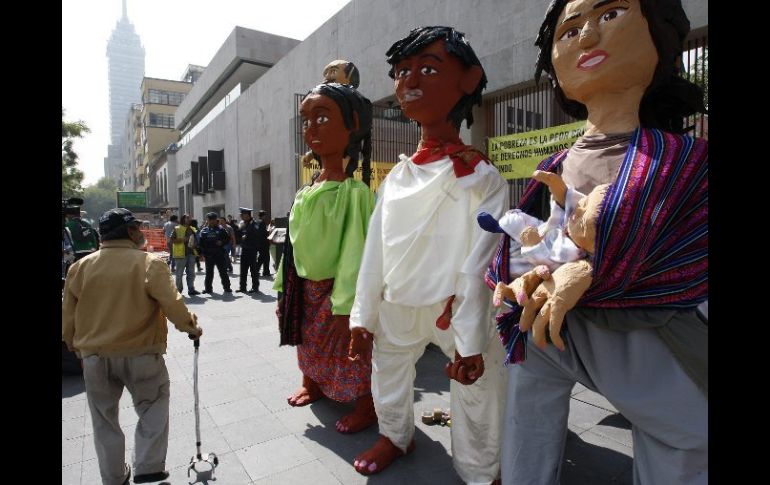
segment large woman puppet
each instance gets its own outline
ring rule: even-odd
[[[679,77],[675,67],[690,26],[679,0],[552,0],[536,43],[541,49],[536,74],[545,71],[553,82],[560,105],[571,115],[587,119],[586,133],[574,146],[543,161],[538,169],[561,174],[566,185],[588,194],[596,185],[609,184],[598,213],[592,266],[581,261],[564,264],[533,291],[522,308],[510,301],[513,311],[498,326],[512,362],[524,360],[510,369],[502,458],[503,483],[558,483],[568,420],[570,393],[576,381],[602,394],[633,424],[635,484],[706,483],[708,478],[707,411],[707,326],[696,316],[695,307],[707,298],[708,246],[707,205],[707,142],[681,134],[684,117],[703,108],[701,90]],[[544,185],[533,180],[517,207],[534,216]],[[489,283],[507,282],[507,255],[502,243],[488,275]],[[521,336],[532,329],[529,343]],[[526,356],[517,347],[526,346]]]
[[[367,185],[352,178],[361,154],[367,166],[370,159],[371,103],[351,85],[328,82],[317,86],[303,99],[300,109],[304,138],[323,168],[311,186],[304,187],[297,193],[289,218],[288,242],[274,288],[282,293],[278,309],[281,332],[281,344],[297,345],[298,364],[303,374],[302,386],[287,399],[291,406],[304,406],[325,396],[336,401],[344,402],[355,401],[355,410],[337,422],[336,429],[343,433],[357,432],[377,422],[370,387],[371,365],[363,360],[352,361],[347,358],[350,338],[349,319],[368,223],[374,207],[374,196]]]

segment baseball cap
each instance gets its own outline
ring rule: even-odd
[[[129,210],[122,208],[114,208],[116,209],[111,209],[103,213],[99,220],[99,230],[102,235],[106,234],[125,225],[131,224],[137,226],[141,224],[141,221],[136,219],[133,214]]]

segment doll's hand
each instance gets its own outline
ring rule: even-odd
[[[552,273],[552,278],[541,283],[535,290],[528,301],[524,304],[522,313],[519,323],[520,331],[525,332],[532,328],[532,340],[539,348],[544,349],[546,344],[546,326],[551,340],[556,347],[563,351],[565,347],[559,334],[565,314],[574,307],[591,284],[593,267],[586,259],[574,262],[564,264]]]
[[[371,363],[371,359],[373,340],[373,334],[361,327],[356,327],[351,330],[351,334],[348,359],[352,361],[362,360],[367,363]]]
[[[543,265],[538,266],[517,278],[510,285],[512,295],[520,306],[524,306],[529,299],[529,297],[542,282],[551,278],[551,273],[547,266]]]
[[[555,201],[563,208],[565,206],[565,202],[567,187],[562,178],[557,174],[550,172],[536,170],[533,174],[532,178],[548,186],[550,192]]]
[[[335,349],[340,342],[340,340],[347,342],[350,338],[349,319],[349,315],[334,315],[328,332],[322,343],[322,348],[328,348]]]
[[[445,367],[445,372],[450,379],[454,379],[459,382],[465,385],[471,385],[484,374],[484,362],[481,354],[472,355],[467,357],[461,357],[456,350],[454,362],[448,362]]]

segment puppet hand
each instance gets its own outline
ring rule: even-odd
[[[484,363],[482,355],[478,354],[462,358],[456,350],[454,362],[447,363],[445,367],[445,372],[450,379],[454,379],[459,382],[465,385],[471,385],[484,374]]]
[[[528,271],[512,282],[510,286],[517,303],[521,306],[523,306],[528,302],[529,297],[542,282],[551,278],[551,273],[547,266],[543,265],[539,265],[532,270]]]
[[[493,296],[493,303],[495,307],[499,307],[501,305],[503,298],[513,301],[515,297],[512,288],[512,286],[506,285],[502,282],[498,282],[495,289]]]
[[[348,341],[350,338],[349,319],[349,315],[333,315],[331,325],[329,326],[329,330],[322,343],[322,348],[328,348],[329,344],[331,344],[331,350],[335,349],[341,340]]]
[[[553,198],[561,207],[565,207],[565,200],[567,189],[567,187],[562,178],[557,174],[550,172],[536,170],[533,174],[532,178],[548,186]]]
[[[373,340],[373,334],[361,327],[356,327],[351,330],[351,334],[348,359],[352,361],[361,360],[370,364],[371,359]]]
[[[565,347],[559,334],[565,314],[574,307],[591,284],[593,268],[589,262],[585,260],[564,264],[552,273],[552,278],[541,283],[532,294],[530,299],[524,304],[522,313],[519,323],[520,331],[525,332],[532,328],[532,340],[539,348],[544,349],[546,344],[546,326],[551,340],[556,347],[563,351]]]

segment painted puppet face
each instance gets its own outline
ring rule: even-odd
[[[573,213],[570,217],[567,223],[567,227],[569,236],[575,243],[579,247],[590,253],[594,254],[596,231],[596,225],[599,215],[602,202],[609,186],[607,183],[596,187],[586,196],[579,200]]]
[[[396,96],[403,111],[407,117],[424,125],[429,125],[444,122],[453,108],[465,93],[467,70],[461,60],[446,51],[445,43],[443,39],[430,44],[423,50],[403,59],[396,64],[394,70]],[[476,88],[475,84],[470,90],[470,93]]]
[[[300,108],[300,114],[302,118],[304,140],[314,153],[322,157],[339,155],[344,157],[345,150],[349,142],[350,132],[345,126],[342,113],[338,105],[330,97],[310,93],[302,102]]]
[[[349,65],[348,61],[342,60],[336,60],[329,63],[323,70],[323,77],[326,82],[336,82],[342,84],[351,84],[350,76],[345,72],[348,65]],[[349,72],[352,74],[352,70]]]
[[[572,0],[567,3],[557,22],[552,51],[552,61],[560,86],[567,97],[585,104],[593,97],[604,92],[623,92],[631,88],[638,88],[643,92],[651,82],[658,62],[658,55],[648,28],[648,24],[641,11],[639,0]]]

